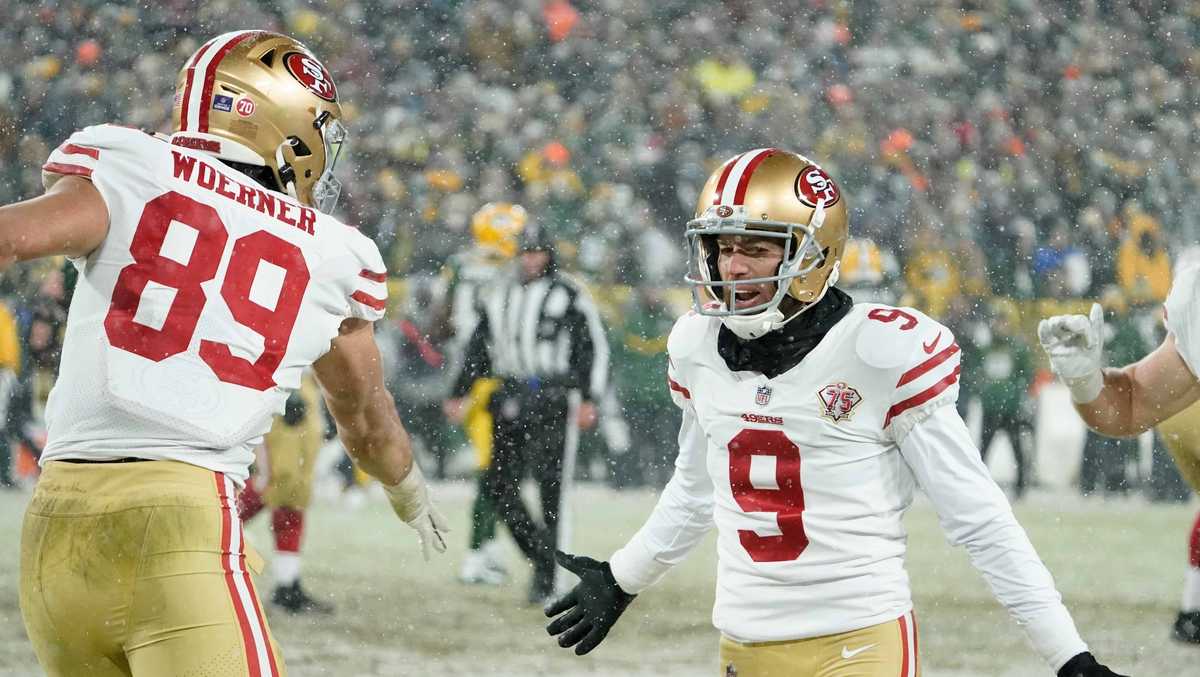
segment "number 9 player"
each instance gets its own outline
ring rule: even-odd
[[[49,676],[284,675],[252,579],[233,492],[246,479],[253,452],[309,364],[313,366],[346,448],[362,468],[383,483],[397,515],[416,530],[425,553],[442,548],[443,519],[431,501],[390,396],[384,387],[371,324],[383,315],[387,275],[374,242],[328,215],[340,190],[333,172],[345,137],[335,84],[322,64],[300,42],[272,32],[238,31],[216,37],[199,48],[180,72],[174,110],[175,132],[168,139],[111,124],[85,128],[57,148],[43,167],[45,195],[0,209],[0,264],[65,254],[81,272],[68,317],[59,377],[47,405],[48,438],[39,482],[25,514],[21,546],[20,602],[25,625],[42,667]]]
[[[675,473],[643,528],[606,562],[560,553],[560,563],[581,577],[575,588],[547,607],[548,631],[581,655],[598,645],[630,602],[686,556],[712,526],[717,526],[718,572],[713,623],[721,632],[719,674],[746,677],[787,674],[803,677],[911,677],[919,676],[918,633],[904,560],[906,539],[902,518],[918,485],[930,497],[950,542],[966,547],[973,563],[1049,665],[1061,677],[1114,676],[1088,652],[1047,571],[980,458],[956,409],[960,352],[950,330],[916,310],[855,303],[834,285],[847,234],[847,204],[840,189],[821,168],[798,154],[760,148],[729,159],[708,179],[687,232],[694,309],[676,323],[668,341],[668,388],[683,413]]]

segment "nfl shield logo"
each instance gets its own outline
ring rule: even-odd
[[[764,385],[757,388],[755,400],[756,404],[760,406],[766,406],[770,401],[772,390],[769,386]]]

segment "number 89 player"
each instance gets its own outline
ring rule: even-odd
[[[606,562],[560,553],[560,562],[581,576],[577,587],[547,607],[548,631],[581,655],[597,646],[633,598],[685,557],[711,527],[717,526],[718,570],[713,624],[721,631],[719,674],[743,677],[914,677],[920,674],[918,632],[904,560],[906,539],[902,518],[918,486],[930,497],[950,542],[961,545],[1051,669],[1061,677],[1114,676],[1089,653],[1047,571],[980,458],[956,409],[960,351],[950,330],[920,312],[874,304],[856,304],[834,285],[848,229],[846,197],[822,169],[802,156],[776,149],[757,149],[729,159],[708,179],[687,232],[694,309],[677,322],[669,338],[667,384],[683,415],[675,473],[644,526]]]
[[[332,173],[344,138],[336,87],[327,71],[302,43],[264,31],[237,31],[209,40],[188,61],[178,78],[174,134],[167,139],[111,124],[85,128],[57,148],[43,167],[45,195],[0,209],[0,265],[51,255],[68,255],[81,272],[68,317],[60,373],[47,407],[48,443],[41,458],[43,472],[27,509],[21,543],[20,602],[25,625],[41,665],[48,675],[266,677],[285,673],[253,585],[234,493],[245,481],[255,448],[311,364],[346,448],[364,470],[382,481],[397,514],[416,530],[426,551],[441,547],[444,527],[411,454],[409,440],[383,382],[371,324],[384,314],[386,273],[374,242],[330,216],[340,186]]]

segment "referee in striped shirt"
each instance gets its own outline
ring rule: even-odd
[[[568,547],[570,515],[567,503],[573,476],[579,429],[595,425],[596,405],[605,391],[608,368],[608,348],[603,326],[590,295],[582,285],[557,270],[552,239],[536,224],[529,224],[521,235],[518,274],[481,295],[478,323],[468,343],[445,410],[452,415],[463,408],[463,399],[476,379],[491,376],[503,380],[488,406],[493,418],[493,458],[482,482],[514,540],[535,568],[529,592],[529,602],[541,604],[553,594],[555,585],[554,549]],[[539,485],[541,520],[534,519],[520,497],[520,483],[527,470]]]

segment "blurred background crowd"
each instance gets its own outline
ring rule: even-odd
[[[682,232],[704,179],[721,160],[746,149],[775,145],[808,154],[841,183],[852,211],[852,235],[841,284],[858,299],[914,304],[953,327],[968,356],[965,399],[981,401],[985,431],[1029,422],[1029,391],[1038,385],[1041,354],[1032,345],[1031,324],[1052,309],[1086,307],[1084,299],[1100,299],[1110,315],[1113,363],[1141,355],[1159,340],[1158,310],[1170,286],[1172,261],[1200,237],[1200,163],[1200,5],[1182,0],[918,1],[891,3],[809,0],[794,2],[657,0],[362,0],[237,2],[48,0],[4,5],[0,33],[0,203],[33,196],[40,191],[39,167],[52,148],[80,126],[113,121],[150,130],[168,130],[175,77],[185,58],[215,32],[254,26],[286,31],[307,42],[335,76],[352,131],[340,214],[376,239],[403,294],[385,332],[394,336],[395,381],[403,399],[440,398],[438,372],[412,344],[423,341],[428,305],[440,303],[435,275],[450,256],[472,246],[469,223],[473,211],[489,201],[516,201],[556,236],[562,261],[592,285],[608,310],[616,388],[599,444],[608,450],[670,447],[674,441],[661,369],[665,338],[681,302]],[[14,375],[15,408],[36,414],[41,382],[52,380],[67,288],[61,269],[18,267],[0,279],[8,314],[0,317],[0,363]],[[662,481],[661,459],[616,459],[606,466],[616,482]],[[9,414],[11,437],[31,418]]]

